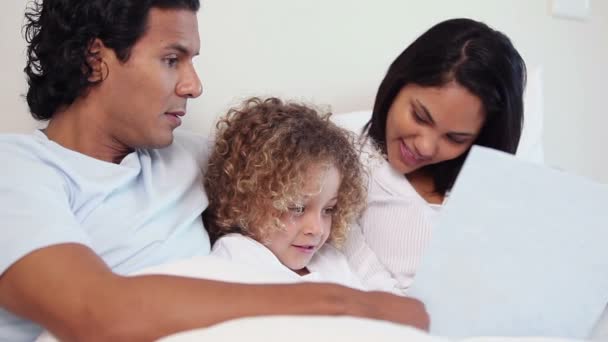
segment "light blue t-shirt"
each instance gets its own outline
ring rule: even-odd
[[[40,130],[28,135],[0,135],[0,215],[0,274],[4,273],[11,265],[34,250],[60,243],[78,243],[91,247],[117,274],[127,274],[139,269],[186,257],[208,254],[210,249],[209,238],[202,224],[201,215],[208,203],[203,186],[202,176],[209,154],[210,145],[208,139],[185,132],[176,132],[173,144],[167,148],[155,150],[136,150],[125,157],[120,164],[104,162],[65,148],[51,141]],[[40,327],[0,309],[0,341],[32,341],[41,331]]]

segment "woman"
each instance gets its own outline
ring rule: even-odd
[[[527,76],[524,61],[506,36],[482,23],[468,19],[454,19],[439,23],[423,34],[402,52],[392,64],[378,90],[371,119],[363,130],[369,152],[363,159],[370,169],[368,208],[351,231],[345,247],[345,252],[353,269],[368,287],[404,294],[412,281],[422,253],[430,236],[433,220],[450,190],[472,145],[480,145],[515,154],[522,130],[523,112],[523,93]]]

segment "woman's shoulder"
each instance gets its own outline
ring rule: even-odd
[[[371,161],[367,170],[369,179],[368,188],[370,195],[386,195],[405,198],[416,198],[420,197],[413,186],[404,175],[395,170],[385,158],[381,157],[382,158],[375,158]]]

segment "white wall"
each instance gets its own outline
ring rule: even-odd
[[[336,112],[370,108],[377,86],[390,62],[413,39],[436,22],[444,19],[463,16],[484,21],[509,35],[530,66],[542,66],[544,70],[545,110],[545,157],[548,164],[608,183],[608,153],[604,152],[604,131],[608,124],[608,116],[604,114],[604,80],[608,80],[608,2],[601,0],[592,1],[591,19],[581,22],[555,18],[549,15],[550,0],[429,0],[421,1],[399,0],[256,0],[205,0],[199,16],[202,42],[201,56],[197,60],[198,69],[204,84],[204,96],[192,102],[187,120],[188,128],[206,132],[217,115],[247,95],[278,95],[331,105]],[[34,127],[20,94],[26,89],[22,74],[24,44],[19,33],[22,22],[23,0],[5,0],[0,15],[2,51],[0,96],[3,106],[0,131],[26,131]]]
[[[21,95],[25,93],[26,83],[23,71],[25,64],[25,43],[21,34],[21,27],[23,24],[24,1],[16,0],[10,0],[2,2],[0,13],[0,104],[0,132],[21,132],[30,130],[34,127],[34,121],[29,116],[25,100]]]

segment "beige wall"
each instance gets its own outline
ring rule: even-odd
[[[256,94],[274,94],[332,105],[335,112],[371,108],[376,88],[391,60],[421,32],[442,19],[464,16],[484,21],[508,34],[530,66],[542,66],[544,72],[545,110],[545,156],[548,164],[608,183],[608,154],[604,150],[605,142],[601,139],[608,124],[608,116],[603,114],[604,80],[608,80],[608,2],[601,0],[592,1],[591,19],[582,22],[555,18],[549,15],[549,0],[462,0],[458,1],[438,0],[413,1],[403,0],[256,0],[205,0],[199,16],[202,44],[201,56],[197,60],[198,69],[203,80],[205,92],[201,98],[192,102],[187,122],[189,129],[206,132],[217,115],[244,96]],[[28,118],[23,99],[19,96],[25,89],[22,73],[24,44],[20,36],[23,6],[23,0],[5,0],[0,15],[0,38],[3,48],[0,70],[2,77],[0,96],[3,106],[0,121],[0,132],[29,131],[35,124]]]

